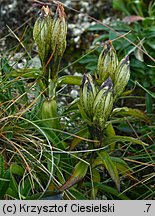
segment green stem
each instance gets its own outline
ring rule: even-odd
[[[64,84],[76,85],[80,86],[81,82],[81,78],[82,80],[81,76],[77,76],[67,75],[68,76],[63,76],[59,78],[58,79],[58,86],[62,86],[60,85]]]
[[[54,79],[49,79],[48,90],[48,98],[51,99],[56,97],[56,93],[57,81]]]

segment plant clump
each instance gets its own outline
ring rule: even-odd
[[[96,78],[94,81],[92,76],[89,73],[88,75],[84,74],[81,84],[81,90],[79,108],[82,116],[87,122],[89,126],[97,128],[99,134],[103,137],[103,131],[105,127],[107,121],[113,109],[113,105],[116,100],[122,93],[129,80],[130,76],[129,58],[128,56],[124,58],[119,62],[117,56],[116,51],[109,40],[104,46],[102,51],[100,54],[98,61],[98,69],[96,74]],[[97,81],[102,82],[98,87]]]

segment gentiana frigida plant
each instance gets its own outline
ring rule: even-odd
[[[130,76],[130,65],[128,56],[124,57],[121,61],[118,60],[116,52],[111,42],[108,41],[104,46],[98,60],[98,68],[96,73],[94,77],[89,74],[84,74],[81,82],[80,95],[78,106],[82,117],[85,121],[88,126],[87,134],[92,141],[89,145],[88,150],[82,157],[87,158],[87,164],[81,161],[76,165],[71,177],[68,180],[60,189],[60,191],[67,189],[78,181],[86,175],[89,165],[92,173],[92,181],[97,184],[100,184],[103,179],[102,179],[100,171],[97,168],[100,166],[105,168],[114,182],[119,192],[120,190],[120,175],[128,175],[131,177],[130,169],[128,165],[123,159],[116,157],[113,153],[115,149],[116,143],[127,142],[135,143],[141,145],[146,145],[142,141],[128,136],[120,136],[116,135],[115,130],[110,119],[112,115],[119,114],[126,116],[130,115],[136,117],[147,120],[146,116],[139,112],[139,110],[132,109],[125,107],[118,108],[114,108],[114,104],[122,94],[129,80]],[[92,198],[96,197],[98,190],[97,185],[92,192]],[[75,138],[72,143],[74,149],[79,141]],[[72,150],[72,144],[70,148]]]
[[[104,136],[103,130],[104,131],[106,123],[110,116],[112,112],[114,103],[117,99],[123,92],[129,80],[130,76],[130,71],[129,58],[128,56],[124,58],[119,62],[117,56],[116,52],[114,48],[110,42],[106,42],[104,46],[98,60],[98,65],[97,72],[95,75],[95,80],[89,73],[88,75],[84,74],[81,85],[80,96],[79,108],[82,116],[86,121],[91,133],[96,135],[96,138],[100,140],[100,145],[102,145],[102,141]],[[94,133],[93,132],[94,129]]]
[[[103,49],[98,59],[98,66],[94,78],[89,74],[84,74],[82,79],[80,93],[79,108],[81,115],[88,125],[88,129],[91,139],[99,142],[94,142],[90,148],[100,149],[96,151],[90,157],[90,165],[92,169],[93,177],[94,182],[100,183],[101,179],[100,173],[95,169],[99,166],[104,166],[108,172],[115,184],[118,190],[120,190],[120,183],[119,172],[126,174],[130,174],[130,169],[125,161],[119,158],[115,157],[111,157],[110,153],[112,153],[115,147],[116,142],[127,141],[134,142],[138,144],[142,144],[142,142],[138,143],[138,141],[132,137],[117,136],[110,120],[111,115],[116,112],[127,111],[125,114],[130,115],[130,111],[133,115],[137,115],[138,111],[134,110],[129,110],[129,113],[127,107],[122,108],[114,109],[114,105],[123,92],[129,80],[130,76],[130,65],[128,56],[124,57],[121,61],[119,61],[115,50],[110,40],[104,44]],[[96,188],[95,193],[99,190]]]
[[[118,97],[123,93],[124,89],[128,82],[130,76],[129,59],[127,56],[119,62],[114,48],[110,42],[106,42],[100,55],[98,61],[98,69],[95,75],[95,79],[89,74],[83,74],[82,82],[80,77],[70,76],[58,77],[58,73],[60,62],[66,47],[66,39],[67,29],[64,9],[62,5],[58,3],[58,5],[55,17],[53,18],[48,7],[43,6],[40,15],[35,24],[33,33],[34,39],[38,47],[38,50],[42,65],[42,84],[41,86],[46,98],[42,105],[41,112],[41,118],[44,123],[47,118],[46,127],[50,129],[48,135],[52,141],[53,145],[64,150],[68,146],[66,142],[60,140],[53,136],[53,128],[57,128],[60,129],[60,124],[57,112],[56,89],[61,84],[72,84],[79,85],[81,80],[81,85],[79,104],[79,109],[83,118],[87,123],[89,131],[91,135],[90,137],[92,141],[87,153],[80,156],[85,159],[78,162],[74,161],[75,167],[71,175],[66,182],[59,178],[60,175],[56,176],[63,185],[59,188],[59,192],[62,192],[68,189],[84,178],[88,171],[90,165],[92,172],[92,181],[97,182],[101,182],[100,174],[96,168],[98,166],[104,166],[119,190],[120,189],[119,172],[129,172],[129,168],[127,164],[119,158],[114,157],[110,157],[108,148],[91,153],[89,153],[89,149],[93,149],[105,147],[109,145],[114,146],[115,142],[121,141],[121,137],[115,136],[112,141],[104,136],[105,129],[109,131],[110,134],[115,134],[112,125],[107,123],[113,110],[114,104]],[[140,144],[142,143],[133,138],[123,137],[123,140],[130,141]],[[63,154],[58,156],[58,160],[60,163],[56,164],[62,166],[61,159],[64,160],[64,156]],[[73,143],[78,144],[80,139],[76,140],[73,139]],[[92,197],[94,198],[97,193],[97,189],[95,187],[95,192]],[[72,149],[76,146],[71,144],[68,149]],[[70,162],[67,156],[65,159],[69,164]],[[44,133],[48,131],[44,129]],[[65,170],[63,166],[61,170]],[[84,160],[88,161],[85,164]]]
[[[30,188],[33,184],[30,177],[25,175],[25,171],[18,164],[1,173],[0,197],[4,197],[6,193],[18,200],[19,190],[24,198],[32,195],[31,191],[40,191],[38,185],[46,184],[52,196],[52,193],[68,191],[67,189],[72,188],[67,194],[70,199],[77,197],[70,194],[79,194],[88,197],[95,198],[99,189],[103,195],[107,182],[111,184],[111,179],[114,181],[118,190],[120,189],[120,175],[132,177],[128,164],[120,158],[116,157],[115,153],[116,143],[120,145],[125,142],[135,143],[141,145],[146,145],[140,139],[124,136],[118,136],[115,132],[112,120],[113,116],[119,120],[119,115],[136,117],[147,121],[147,117],[138,110],[132,109],[126,107],[114,108],[114,104],[124,91],[130,76],[129,59],[130,58],[126,57],[119,61],[115,50],[110,42],[105,43],[98,60],[98,68],[93,78],[90,74],[84,74],[83,78],[71,75],[58,77],[58,73],[61,59],[66,49],[66,41],[67,27],[64,9],[62,5],[58,3],[56,12],[54,18],[48,6],[43,6],[37,19],[34,28],[33,34],[38,50],[42,65],[41,69],[35,69],[25,68],[20,71],[12,70],[6,63],[2,61],[2,73],[6,71],[12,83],[12,77],[33,78],[37,79],[35,85],[39,84],[41,88],[37,92],[39,99],[36,104],[31,103],[31,107],[33,105],[40,108],[40,112],[38,116],[37,121],[33,122],[32,117],[36,116],[35,109],[29,110],[32,115],[25,115],[29,127],[29,116],[32,124],[36,126],[29,129],[27,136],[23,134],[28,132],[23,126],[23,121],[15,127],[16,123],[16,118],[13,124],[13,128],[18,128],[12,133],[8,129],[8,125],[12,125],[12,116],[10,110],[13,110],[13,117],[17,107],[15,101],[10,96],[10,88],[4,84],[8,91],[8,96],[6,96],[6,91],[1,90],[2,106],[2,115],[6,109],[6,114],[10,120],[8,122],[4,117],[2,123],[2,135],[6,134],[6,140],[4,140],[4,146],[3,153],[7,143],[11,143],[11,150],[7,156],[11,155],[11,158],[15,158],[12,149],[11,136],[17,140],[17,147],[14,151],[22,149],[17,156],[17,163],[21,164],[21,152],[25,153],[24,157],[32,166],[34,173],[38,173],[37,177],[34,175],[38,183],[35,190]],[[80,96],[78,103],[80,112],[88,127],[79,124],[77,128],[73,118],[70,118],[71,126],[64,124],[63,127],[65,131],[62,130],[57,111],[57,89],[63,84],[81,85]],[[71,112],[74,114],[73,108],[78,110],[77,101],[65,110],[65,114]],[[82,188],[76,184],[87,175],[87,177]],[[68,131],[73,124],[73,131],[78,130],[76,135],[71,138],[71,131]],[[77,117],[76,121],[84,123],[79,118],[79,112],[76,110],[75,115]],[[113,193],[121,196],[116,189],[111,188]],[[14,186],[18,184],[18,179],[23,183],[15,189]],[[52,178],[49,186],[47,182],[49,174]],[[27,189],[21,193],[24,183]],[[8,109],[11,100],[14,106]],[[41,173],[37,172],[40,166]],[[27,114],[27,107],[25,107],[25,113]],[[42,92],[43,97],[40,97],[40,92]],[[101,170],[97,167],[105,167]],[[44,177],[44,169],[47,175]],[[85,148],[80,151],[81,146]],[[9,102],[6,104],[6,97]],[[21,116],[17,116],[19,121]],[[2,180],[7,178],[7,182]],[[24,98],[23,105],[26,102]],[[3,125],[4,120],[7,123]],[[36,131],[36,140],[34,136]],[[1,159],[1,168],[3,164]],[[109,173],[110,178],[108,177],[107,172]],[[36,194],[38,198],[41,195]],[[19,83],[20,88],[21,90],[21,83]],[[29,157],[27,156],[30,149]],[[31,147],[34,143],[34,148]],[[77,147],[80,143],[80,148]],[[3,97],[5,91],[5,97]],[[39,147],[35,144],[39,144]],[[19,178],[15,177],[19,175]],[[91,187],[90,191],[88,187]],[[110,197],[112,197],[109,191]]]

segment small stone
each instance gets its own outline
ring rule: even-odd
[[[73,89],[74,90],[71,90],[70,94],[73,99],[74,97],[74,99],[78,97],[79,96],[79,92],[78,91]]]

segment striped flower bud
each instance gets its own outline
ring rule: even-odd
[[[112,44],[110,41],[106,43],[105,44],[101,53],[98,60],[98,67],[97,71],[99,79],[103,81],[107,79],[109,77],[111,77],[112,81],[114,82],[115,71],[117,67],[118,63],[118,61],[115,49],[114,48],[112,45]]]
[[[38,50],[39,54],[42,64],[43,67],[45,67],[50,57],[52,52],[51,49],[51,36],[53,25],[53,21],[52,19],[50,10],[48,6],[47,7],[43,6],[41,9],[41,12],[35,23],[33,31],[33,36],[36,43],[38,47]]]
[[[51,46],[53,54],[52,60],[51,63],[51,78],[53,78],[57,76],[57,73],[59,69],[61,59],[63,55],[66,48],[66,40],[67,30],[66,17],[63,6],[60,4],[58,4],[58,5],[55,17],[53,23],[53,29],[51,39]]]
[[[66,17],[63,6],[59,3],[57,9],[56,14],[54,19],[52,19],[51,13],[49,7],[47,6],[48,7],[43,6],[41,10],[41,13],[37,20],[36,20],[33,31],[33,36],[36,43],[38,47],[38,50],[42,64],[43,68],[43,73],[45,80],[44,80],[47,87],[50,85],[52,79],[52,83],[56,82],[61,59],[66,48],[66,38],[67,30]]]
[[[55,17],[53,23],[53,30],[52,34],[51,41],[52,50],[55,50],[57,55],[62,57],[66,48],[66,40],[67,30],[66,17],[63,6],[60,4],[58,4],[58,5]]]
[[[129,58],[128,56],[126,57],[120,61],[120,62],[116,71],[115,76],[114,90],[114,94],[115,98],[116,98],[121,95],[121,94],[124,90],[124,89],[128,82],[130,77],[130,65]]]
[[[94,99],[96,95],[96,88],[94,84],[93,79],[91,75],[86,75],[84,74],[82,81],[80,92],[80,99],[79,108],[81,112],[81,114],[86,121],[87,119],[88,124],[92,124],[93,113],[92,110]]]
[[[93,114],[94,112],[93,118],[93,122],[100,131],[102,131],[104,129],[106,121],[107,121],[108,117],[109,117],[113,107],[113,94],[112,89],[113,91],[113,86],[111,78],[108,78],[100,87],[98,92],[94,100],[93,107]]]

